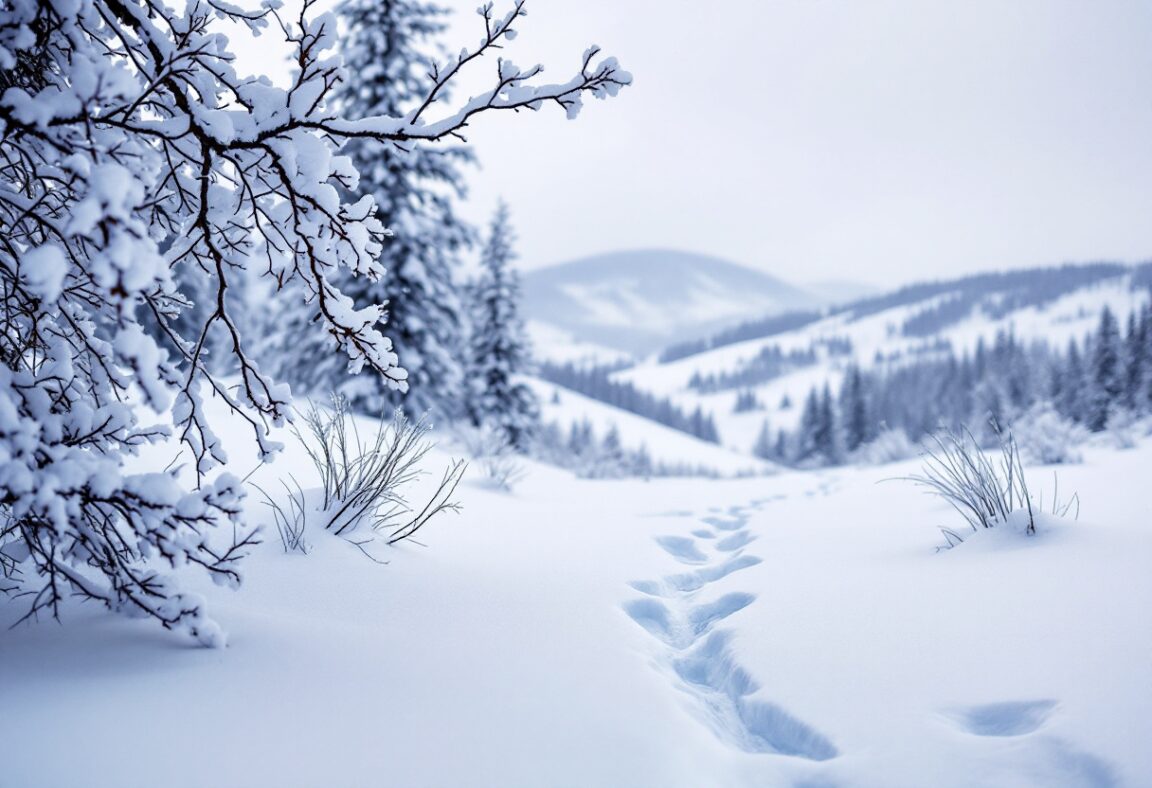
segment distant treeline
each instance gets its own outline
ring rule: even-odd
[[[709,442],[719,443],[719,434],[713,417],[698,407],[691,413],[685,413],[668,399],[656,397],[639,389],[630,383],[614,381],[609,376],[619,368],[607,367],[580,367],[569,363],[562,365],[545,362],[539,366],[538,373],[541,378],[602,402],[643,417]]]
[[[815,340],[808,348],[801,349],[797,348],[786,352],[778,345],[765,346],[752,358],[733,371],[702,375],[698,372],[693,374],[688,385],[695,390],[705,393],[755,386],[765,383],[801,368],[814,365],[819,360],[822,351],[828,357],[851,355],[853,346],[848,338],[833,337]]]
[[[533,455],[545,462],[571,470],[582,478],[606,478],[692,476],[717,477],[719,473],[707,466],[653,459],[646,446],[631,448],[623,447],[617,427],[613,426],[601,437],[595,431],[591,423],[587,419],[573,422],[566,433],[558,423],[551,422],[541,425],[536,434],[532,449]]]
[[[713,349],[738,343],[744,341],[764,338],[798,329],[817,321],[823,317],[825,313],[818,311],[800,311],[746,322],[708,338],[684,342],[670,346],[659,355],[659,363],[668,363]]]
[[[971,426],[979,438],[988,425],[1006,425],[1037,406],[1048,406],[1063,418],[1096,433],[1135,415],[1152,414],[1152,312],[1147,305],[1121,325],[1110,309],[1103,310],[1097,329],[1081,341],[1071,341],[1066,349],[1054,349],[1043,343],[1023,344],[1010,334],[1000,333],[990,346],[981,341],[973,354],[959,357],[947,350],[944,358],[915,361],[869,371],[850,367],[837,393],[827,385],[809,390],[798,429],[777,433],[774,441],[766,422],[754,452],[767,459],[796,464],[837,464],[885,431],[896,429],[915,441],[942,427]]]

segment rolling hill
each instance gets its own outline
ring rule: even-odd
[[[538,336],[566,335],[578,341],[641,357],[673,343],[704,336],[753,317],[819,307],[822,298],[767,274],[716,257],[673,250],[634,250],[593,256],[526,273],[523,278],[525,313],[531,323],[552,327],[554,332]],[[549,347],[540,347],[542,355],[550,356]]]

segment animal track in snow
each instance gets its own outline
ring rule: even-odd
[[[743,548],[756,539],[746,529],[749,507],[732,506],[725,515],[710,515],[702,521],[716,531],[700,528],[691,533],[699,539],[719,539],[714,543],[718,554],[707,556],[691,537],[659,536],[656,543],[681,563],[705,564],[694,571],[669,575],[660,580],[632,581],[631,587],[647,596],[624,603],[625,613],[661,643],[661,657],[679,686],[695,697],[704,719],[719,738],[745,751],[755,753],[774,753],[824,761],[839,754],[829,739],[776,704],[748,697],[760,688],[749,672],[737,663],[731,644],[733,633],[715,626],[757,601],[755,594],[739,591],[728,592],[709,602],[697,602],[695,596],[713,582],[761,563],[761,558],[743,553]]]

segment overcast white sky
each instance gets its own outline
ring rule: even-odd
[[[683,0],[533,0],[508,55],[520,65],[542,60],[555,80],[568,77],[585,45],[598,42],[635,74],[635,85],[610,102],[592,102],[578,121],[568,122],[557,112],[477,120],[469,135],[485,165],[474,177],[472,216],[483,218],[500,194],[513,205],[524,266],[533,267],[613,249],[656,246],[711,252],[798,282],[848,278],[887,285],[936,276],[1074,260],[1152,258],[1152,1],[1132,0],[737,0],[724,3]],[[476,0],[450,0],[460,11],[456,43],[472,43],[477,36]]]

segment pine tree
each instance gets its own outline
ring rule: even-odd
[[[1142,407],[1146,410],[1152,410],[1152,305],[1146,304],[1142,309],[1141,320],[1141,333],[1144,339],[1145,377]]]
[[[820,403],[816,388],[812,387],[805,400],[795,442],[793,459],[797,462],[802,462],[814,456],[818,452],[817,437],[820,427]]]
[[[764,460],[771,460],[775,458],[775,447],[773,443],[770,427],[767,419],[765,419],[752,450],[753,455]]]
[[[1126,408],[1132,411],[1142,409],[1145,403],[1143,399],[1148,366],[1147,349],[1147,338],[1144,334],[1145,324],[1134,311],[1129,316],[1123,356],[1124,369],[1122,402]]]
[[[841,390],[840,405],[843,425],[844,447],[847,452],[854,451],[873,437],[868,412],[868,404],[865,397],[863,376],[859,368],[854,365],[848,371]]]
[[[1063,417],[1079,423],[1085,421],[1087,416],[1084,395],[1085,375],[1079,347],[1075,340],[1070,340],[1064,364],[1057,364],[1059,370],[1056,375],[1060,378],[1058,397],[1055,402],[1056,409]]]
[[[788,455],[788,438],[787,434],[784,430],[780,430],[777,435],[776,443],[774,448],[775,460],[784,462]]]
[[[517,275],[510,265],[514,257],[512,245],[514,239],[507,206],[502,203],[495,214],[481,258],[482,272],[473,290],[473,311],[468,376],[470,389],[467,406],[468,416],[475,425],[487,425],[497,429],[511,446],[522,451],[538,417],[538,404],[531,390],[516,378],[528,369],[531,357],[519,312],[519,284]]]
[[[348,276],[342,284],[342,291],[358,303],[385,305],[384,328],[398,362],[406,370],[405,386],[397,387],[371,373],[348,378],[346,366],[316,348],[322,337],[307,343],[306,315],[292,314],[280,318],[287,328],[273,351],[280,369],[298,393],[340,392],[358,410],[373,412],[402,406],[413,415],[427,411],[450,416],[459,415],[463,396],[463,371],[459,350],[464,340],[461,302],[455,281],[460,255],[470,244],[475,232],[455,214],[454,201],[465,193],[461,166],[474,160],[471,149],[460,145],[400,146],[369,140],[353,140],[345,149],[361,175],[356,193],[372,195],[377,207],[376,218],[392,232],[383,242],[379,261],[382,277]],[[444,7],[417,0],[344,0],[336,8],[348,27],[341,46],[351,78],[337,87],[333,101],[348,118],[382,115],[399,118],[417,108],[430,91],[428,48],[446,28]]]
[[[830,386],[825,383],[819,402],[817,413],[816,429],[813,438],[814,449],[826,464],[833,464],[839,462],[840,456],[836,417]]]
[[[1121,343],[1117,321],[1109,308],[1105,307],[1101,315],[1100,323],[1094,339],[1091,360],[1086,425],[1093,432],[1103,430],[1107,424],[1111,409],[1119,400],[1124,389],[1122,368]]]

